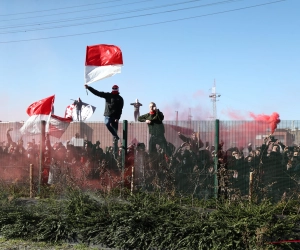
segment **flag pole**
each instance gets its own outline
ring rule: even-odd
[[[86,92],[88,96],[88,92],[86,87]],[[84,86],[88,85],[86,84],[85,82]]]

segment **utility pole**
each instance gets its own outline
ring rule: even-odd
[[[174,111],[176,112],[176,126],[178,126],[178,111]]]
[[[191,119],[192,121],[191,108],[189,108],[188,117],[188,121],[189,127],[191,130],[192,125],[191,127],[192,124]]]
[[[213,115],[212,119],[215,120],[217,119],[217,112],[216,101],[219,101],[216,99],[222,95],[216,93],[216,84],[214,79],[214,86],[212,87],[212,91],[211,95],[208,96],[210,97],[212,102],[213,102]]]

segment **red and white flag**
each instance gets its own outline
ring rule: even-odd
[[[94,82],[105,78],[110,77],[118,73],[121,73],[121,68],[123,64],[122,52],[119,47],[114,45],[98,44],[100,45],[87,46],[86,52],[85,71],[85,84],[89,84]]]
[[[53,105],[55,99],[55,95],[48,97],[33,103],[28,107],[26,111],[27,113],[30,117],[29,118],[23,125],[20,129],[21,134],[40,134],[41,132],[41,120],[46,121],[46,132],[48,132],[50,118]]]
[[[57,137],[55,138],[60,138],[67,129],[70,124],[71,121],[72,123],[72,118],[65,118],[57,116],[53,114],[52,113],[50,120],[49,131],[49,135],[52,136]]]
[[[69,118],[73,119],[73,113],[76,112],[76,108],[74,104],[71,104],[67,106],[65,112],[65,118]]]
[[[93,106],[84,102],[82,102],[82,106],[80,111],[81,113],[81,121],[84,121],[90,118],[94,113],[96,109],[97,108]],[[67,106],[65,112],[65,118],[70,118],[74,121],[79,120],[77,116],[77,112],[76,108],[74,104],[71,104]]]

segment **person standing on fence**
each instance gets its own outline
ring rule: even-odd
[[[129,104],[134,106],[134,118],[136,122],[137,120],[140,115],[140,106],[142,106],[142,104],[138,101],[140,100],[136,99],[135,103],[133,103]]]
[[[159,108],[158,110],[155,103],[154,102],[150,102],[149,107],[149,113],[143,115],[138,117],[138,121],[141,122],[146,122],[148,125],[149,132],[150,136],[149,143],[149,153],[152,154],[156,152],[157,151],[156,146],[157,143],[163,150],[163,152],[167,153],[166,149],[167,147],[167,142],[164,135],[165,131],[163,122],[164,116],[162,112],[160,112]]]
[[[73,104],[75,106],[76,110],[77,120],[80,121],[82,120],[81,113],[82,106],[83,104],[81,99],[79,97],[77,101],[76,99]]]
[[[119,88],[116,84],[112,86],[112,91],[110,92],[101,92],[85,84],[85,88],[95,95],[105,99],[105,108],[104,112],[105,120],[105,124],[110,133],[113,135],[113,140],[115,144],[119,139],[120,139],[117,133],[118,131],[118,126],[119,120],[121,116],[123,107],[124,105],[124,101],[122,97],[119,92]]]

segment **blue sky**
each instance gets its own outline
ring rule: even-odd
[[[209,97],[215,80],[217,93],[221,95],[216,103],[219,120],[232,120],[234,116],[240,119],[251,120],[249,113],[270,115],[276,111],[282,120],[297,120],[296,103],[300,90],[299,79],[300,51],[299,14],[300,0],[273,1],[269,0],[238,0],[234,1],[208,0],[197,1],[169,0],[120,0],[116,1],[78,0],[53,1],[37,0],[3,0],[0,4],[0,70],[1,82],[0,103],[2,107],[0,111],[0,121],[16,121],[27,120],[26,108],[33,102],[55,94],[55,115],[63,116],[67,105],[79,97],[84,101],[97,107],[95,114],[88,120],[93,121],[103,121],[104,100],[86,92],[84,88],[84,65],[86,46],[98,44],[113,44],[121,47],[124,64],[121,73],[90,85],[98,90],[109,92],[112,85],[118,84],[125,103],[121,120],[133,121],[133,108],[130,104],[138,98],[142,104],[141,114],[148,112],[148,103],[154,101],[165,115],[167,120],[175,120],[177,110],[180,120],[187,120],[190,111],[193,120],[208,120],[212,116],[213,104]]]

